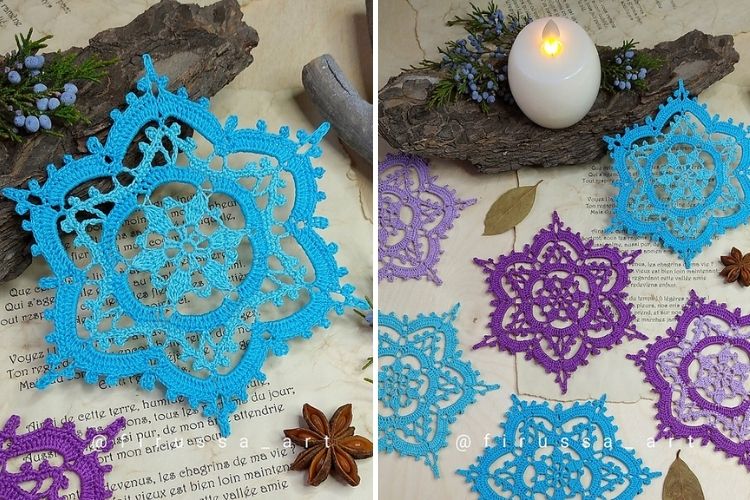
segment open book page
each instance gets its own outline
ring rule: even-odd
[[[37,289],[38,278],[52,274],[44,262],[38,259],[17,279],[0,285],[0,333],[0,421],[18,413],[22,419],[20,431],[35,429],[44,418],[75,422],[81,431],[87,426],[105,426],[121,415],[128,421],[114,449],[102,459],[114,467],[106,478],[116,500],[132,500],[163,498],[208,499],[285,498],[372,498],[372,460],[357,461],[362,482],[356,489],[332,477],[319,488],[305,486],[306,472],[288,471],[300,447],[285,445],[283,429],[302,426],[302,405],[308,402],[330,416],[339,405],[352,402],[357,433],[373,439],[372,385],[364,379],[373,377],[372,368],[361,370],[372,351],[372,330],[350,309],[342,316],[331,315],[332,327],[316,329],[309,340],[300,339],[289,342],[289,353],[282,357],[269,356],[263,368],[268,380],[248,387],[249,400],[231,416],[231,436],[220,439],[217,426],[183,402],[168,403],[161,385],[148,393],[140,387],[136,378],[123,380],[114,388],[86,384],[81,378],[55,383],[40,392],[34,385],[45,369],[44,357],[51,346],[44,340],[53,325],[42,318],[42,311],[53,303],[54,293]],[[265,119],[271,131],[288,124],[291,129],[315,130],[322,120],[304,94],[299,75],[304,64],[321,54],[331,52],[363,96],[369,94],[369,71],[363,71],[360,48],[367,34],[350,27],[365,18],[364,3],[356,1],[336,2],[337,9],[300,8],[295,1],[243,3],[244,20],[259,32],[261,42],[253,52],[254,63],[211,100],[211,109],[222,121],[230,114],[238,115],[240,127],[253,127],[258,119]],[[329,227],[321,232],[326,241],[338,242],[337,262],[350,270],[344,280],[356,286],[359,297],[371,296],[372,224],[365,216],[370,208],[361,206],[359,187],[370,192],[372,183],[354,170],[351,161],[332,131],[321,144],[324,154],[313,163],[327,170],[318,187],[328,195],[318,206],[318,214],[329,218]],[[27,2],[20,0],[0,0],[0,47],[4,51],[14,48],[13,35],[33,27],[36,35],[52,34],[51,50],[86,45],[89,38],[103,29],[126,24],[155,2],[98,2],[78,0]],[[143,230],[144,221],[135,214],[124,223],[118,243],[122,252],[132,251],[133,237]],[[139,275],[130,282],[134,294],[146,303],[158,303],[164,296]],[[242,217],[235,202],[215,199],[227,224]],[[229,279],[241,280],[252,262],[251,253],[242,251]],[[305,26],[305,43],[294,42],[286,35],[290,26]],[[67,241],[71,259],[85,261],[88,253]],[[200,312],[207,304],[188,303],[185,310]],[[191,193],[163,193],[178,198]],[[69,498],[77,498],[73,481]],[[331,47],[331,34],[335,32],[337,43]],[[78,319],[87,317],[82,309]]]
[[[489,348],[471,350],[488,332],[487,324],[492,309],[481,269],[472,262],[473,257],[494,258],[529,244],[539,229],[552,223],[551,213],[556,209],[564,223],[599,245],[610,243],[624,250],[643,249],[633,268],[631,284],[627,289],[635,308],[637,329],[651,339],[664,334],[686,302],[690,290],[749,312],[742,286],[722,284],[720,256],[728,254],[732,246],[743,247],[750,233],[745,226],[718,237],[694,259],[689,271],[678,256],[647,239],[603,232],[610,225],[615,189],[609,156],[592,164],[541,169],[526,168],[519,171],[493,175],[479,175],[466,163],[433,159],[430,165],[440,184],[449,184],[461,198],[478,198],[477,204],[465,209],[442,244],[443,254],[436,270],[444,281],[441,287],[425,281],[380,282],[380,309],[413,315],[418,312],[445,311],[459,301],[462,305],[456,324],[464,353],[488,383],[499,383],[502,389],[479,398],[453,425],[447,448],[441,451],[441,481],[434,481],[427,466],[392,454],[381,458],[380,471],[391,479],[381,485],[381,493],[400,491],[405,483],[410,494],[459,498],[469,495],[469,486],[454,471],[472,464],[486,444],[485,434],[498,435],[513,392],[527,397],[569,401],[598,398],[606,393],[609,411],[619,428],[618,437],[633,448],[648,466],[665,474],[678,448],[683,448],[682,458],[698,468],[706,497],[750,498],[746,492],[738,492],[736,484],[747,484],[747,470],[714,449],[685,441],[649,441],[656,433],[654,396],[638,368],[624,356],[643,348],[645,341],[630,341],[592,358],[569,378],[567,394],[562,395],[554,377],[534,362]],[[702,93],[698,99],[707,103],[709,112],[747,123],[750,119],[750,38],[743,33],[750,24],[750,5],[729,1],[586,0],[534,1],[511,0],[495,2],[506,14],[519,11],[533,16],[562,15],[575,19],[584,26],[598,45],[618,45],[633,37],[644,48],[697,29],[716,34],[733,33],[740,58],[734,72]],[[469,2],[413,0],[381,2],[381,44],[379,85],[424,57],[437,59],[437,47],[463,36],[461,28],[444,26],[446,21],[470,11]],[[535,185],[540,179],[534,208],[515,230],[496,236],[482,236],[484,216],[494,201],[511,187]],[[645,489],[643,498],[661,498],[662,476]],[[388,145],[381,140],[381,159]]]

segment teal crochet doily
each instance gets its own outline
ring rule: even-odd
[[[50,164],[45,184],[30,180],[27,190],[7,189],[3,193],[17,202],[16,211],[27,218],[22,226],[34,235],[33,255],[43,255],[55,275],[39,280],[42,288],[56,288],[56,300],[44,316],[55,324],[47,339],[57,350],[46,357],[50,369],[39,381],[40,388],[81,373],[86,382],[112,384],[136,376],[143,388],[151,390],[157,381],[165,386],[168,400],[184,397],[192,408],[202,407],[205,415],[216,419],[223,435],[229,434],[229,419],[239,400],[246,401],[249,382],[266,378],[261,369],[269,352],[284,356],[289,339],[310,336],[315,326],[329,326],[328,314],[333,310],[341,315],[347,305],[366,309],[367,303],[354,297],[354,286],[339,284],[346,271],[335,262],[336,245],[323,240],[317,231],[327,226],[327,219],[314,215],[317,203],[326,197],[316,184],[325,171],[310,162],[321,155],[319,144],[329,125],[325,124],[311,134],[301,131],[290,139],[288,126],[272,134],[260,120],[254,129],[236,129],[238,119],[231,115],[223,126],[209,110],[208,100],[190,101],[185,89],[169,92],[166,77],[156,74],[149,55],[144,55],[145,75],[137,83],[138,94],[126,95],[127,107],[111,112],[113,123],[105,144],[91,137],[86,144],[90,153],[79,158],[65,157],[62,168]],[[125,152],[137,140],[141,159],[130,164]],[[208,156],[198,154],[197,138],[210,142]],[[150,282],[150,294],[134,286]],[[130,228],[130,239],[121,238],[122,228]],[[182,133],[187,126],[194,131],[192,138]],[[136,231],[129,224],[140,222],[145,226]],[[234,215],[224,212],[224,206],[235,207]],[[89,256],[76,259],[71,249]]]
[[[692,98],[680,80],[677,89],[660,108],[655,117],[648,117],[643,125],[636,125],[613,137],[605,137],[617,177],[613,185],[619,190],[614,198],[613,217],[609,232],[619,230],[632,234],[647,236],[677,253],[689,268],[694,257],[725,231],[747,223],[750,213],[750,203],[746,195],[750,192],[750,139],[745,124],[734,124],[731,118],[724,122],[718,115],[710,116],[705,105]]]
[[[512,394],[512,405],[507,415],[502,434],[494,438],[493,442],[485,447],[475,464],[457,471],[483,500],[492,500],[505,498],[522,499],[552,499],[631,500],[643,492],[644,487],[661,474],[646,467],[632,448],[626,447],[616,434],[618,429],[612,416],[608,415],[604,395],[598,400],[579,402],[563,406],[560,402],[552,406],[547,402],[525,401]]]
[[[451,424],[481,395],[500,388],[495,384],[488,384],[480,379],[480,375],[463,356],[458,343],[457,330],[454,325],[459,307],[457,303],[450,311],[440,314],[420,314],[411,319],[406,316],[400,318],[393,314],[379,313],[378,347],[380,366],[378,377],[378,394],[380,405],[378,419],[379,449],[386,453],[394,452],[420,460],[430,467],[435,477],[439,477],[438,453],[448,445]]]

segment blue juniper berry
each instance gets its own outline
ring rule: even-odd
[[[439,49],[442,56],[440,62],[423,61],[423,67],[442,69],[449,75],[441,83],[443,91],[441,95],[432,94],[431,101],[435,103],[446,102],[453,99],[457,95],[462,95],[479,104],[487,111],[489,105],[500,100],[509,103],[513,101],[507,81],[507,59],[510,48],[517,34],[530,20],[529,18],[519,19],[513,16],[507,16],[491,2],[487,8],[482,9],[472,6],[473,10],[467,17],[458,17],[448,22],[448,26],[461,25],[467,32],[466,37],[448,43],[446,47]]]

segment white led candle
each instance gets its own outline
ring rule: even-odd
[[[582,27],[569,19],[558,17],[548,17],[534,21],[521,30],[512,46],[508,61],[508,81],[514,100],[527,117],[539,125],[548,128],[563,128],[573,125],[584,117],[594,103],[599,91],[601,76],[599,56],[594,43]]]

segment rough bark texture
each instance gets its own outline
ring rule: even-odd
[[[242,13],[236,0],[223,0],[206,7],[182,4],[174,0],[163,0],[125,26],[104,31],[93,37],[86,48],[72,48],[64,52],[78,54],[82,58],[97,55],[105,59],[117,58],[118,62],[107,69],[108,75],[100,84],[81,84],[77,105],[90,122],[65,130],[63,138],[39,133],[19,144],[0,142],[0,187],[24,186],[30,178],[45,180],[47,163],[61,163],[63,154],[77,155],[86,152],[85,143],[88,136],[95,135],[104,143],[111,123],[109,113],[113,108],[123,106],[126,94],[134,88],[136,80],[143,75],[142,53],[150,53],[158,72],[169,76],[171,88],[185,87],[191,97],[214,95],[252,62],[251,50],[258,44],[257,32],[242,21]],[[0,197],[0,281],[12,279],[21,273],[30,263],[31,234],[22,230],[20,217],[15,214],[13,202]]]
[[[441,78],[437,72],[409,70],[389,80],[379,93],[379,133],[396,149],[425,156],[470,161],[482,173],[494,173],[518,169],[525,166],[544,166],[572,165],[596,160],[607,152],[602,136],[618,133],[626,127],[655,113],[659,106],[676,88],[681,78],[690,92],[696,95],[731,72],[739,58],[730,35],[715,36],[693,31],[674,41],[664,42],[644,51],[658,57],[665,63],[661,68],[650,73],[647,79],[649,91],[639,95],[633,92],[611,93],[601,92],[588,115],[579,123],[566,129],[552,130],[539,127],[526,118],[517,107],[503,104],[494,105],[486,115],[477,105],[463,99],[442,108],[431,108],[426,104],[432,85]],[[608,47],[598,47],[603,58],[610,58],[613,49]]]

